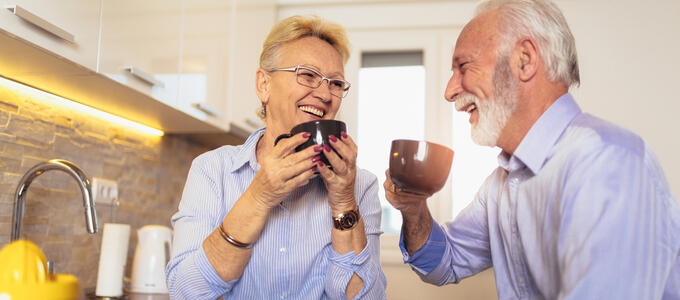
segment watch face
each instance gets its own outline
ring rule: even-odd
[[[342,230],[350,229],[354,227],[358,221],[359,219],[359,215],[354,211],[349,211],[336,218],[334,223],[336,228]]]
[[[351,228],[356,224],[357,220],[357,216],[354,212],[350,212],[342,218],[342,227],[347,229]]]

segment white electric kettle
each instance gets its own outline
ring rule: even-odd
[[[149,225],[141,227],[137,232],[138,239],[132,266],[131,282],[130,291],[134,293],[149,293],[168,294],[166,283],[165,272],[165,268],[169,258],[172,240],[172,232],[169,227],[158,225]]]

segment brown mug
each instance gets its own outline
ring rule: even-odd
[[[302,132],[307,132],[311,133],[309,140],[295,148],[295,153],[304,149],[310,146],[317,146],[329,145],[332,150],[337,154],[337,151],[332,146],[328,138],[329,135],[333,135],[339,139],[341,136],[341,132],[346,132],[346,125],[344,122],[336,120],[316,120],[299,124],[292,128],[290,134],[283,134],[277,137],[275,141],[275,146],[282,139],[291,137]],[[323,151],[320,153],[321,161],[332,169],[332,168]]]
[[[399,139],[392,141],[390,153],[389,166],[389,173],[392,181],[396,186],[399,191],[428,197],[442,189],[446,182],[451,168],[454,151],[445,146],[431,142],[414,140]]]

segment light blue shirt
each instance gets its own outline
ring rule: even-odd
[[[311,180],[308,184],[297,189],[277,207],[272,210],[259,238],[254,245],[251,258],[240,278],[227,282],[221,279],[209,262],[202,247],[203,240],[219,226],[228,212],[251,183],[260,166],[256,159],[255,151],[257,143],[265,129],[260,129],[251,135],[242,146],[225,146],[198,156],[191,166],[178,211],[172,218],[174,230],[174,241],[171,258],[166,269],[168,287],[172,299],[214,299],[222,295],[229,299],[344,299],[346,287],[354,272],[363,280],[363,287],[356,297],[363,299],[385,299],[386,279],[381,269],[379,257],[379,244],[381,209],[378,197],[378,185],[376,176],[362,169],[358,169],[355,185],[355,194],[367,237],[367,246],[359,253],[349,252],[340,256],[333,248],[331,242],[332,219],[325,186],[320,177]]]
[[[456,282],[490,267],[494,270],[499,299],[680,299],[680,208],[671,193],[662,170],[653,153],[641,138],[621,128],[582,112],[569,93],[556,101],[531,128],[512,156],[502,153],[499,157],[500,166],[487,179],[470,205],[453,221],[440,226],[433,220],[433,228],[425,245],[410,258],[400,241],[405,262],[410,264],[424,281],[439,285]]]

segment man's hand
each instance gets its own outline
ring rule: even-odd
[[[418,195],[400,191],[398,187],[393,183],[388,169],[385,171],[386,179],[383,185],[385,192],[386,197],[389,203],[396,209],[403,213],[415,212],[422,209],[423,204],[426,203],[427,196],[422,195]]]
[[[432,227],[432,218],[427,205],[427,196],[417,195],[400,191],[392,181],[388,170],[385,171],[386,179],[383,185],[388,202],[394,207],[401,212],[403,220],[402,227],[402,232],[406,248],[411,255],[412,255],[424,245],[428,238]]]

